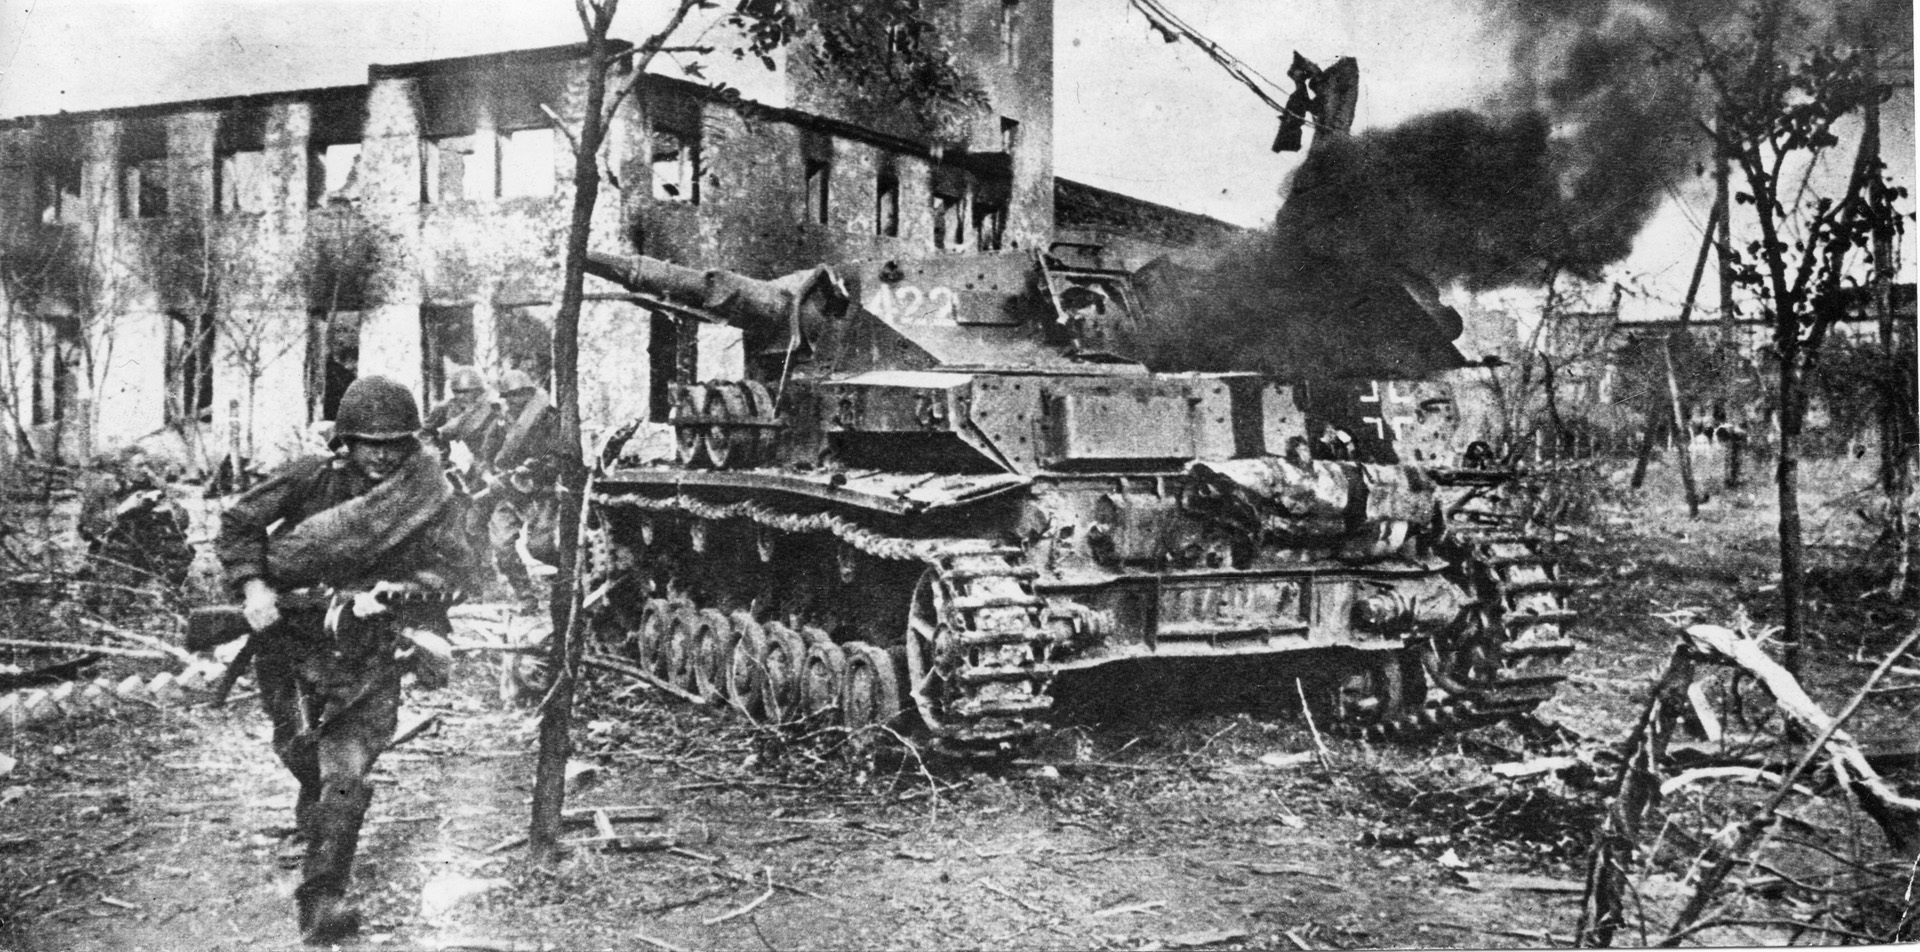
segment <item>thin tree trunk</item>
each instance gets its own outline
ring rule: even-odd
[[[1660,429],[1658,422],[1659,415],[1655,409],[1649,408],[1647,426],[1639,447],[1630,486],[1633,490],[1642,488]]]
[[[1679,440],[1676,452],[1690,517],[1698,518],[1701,499],[1694,476],[1691,454],[1691,432],[1685,417],[1676,373],[1672,359],[1669,339],[1661,341],[1671,406],[1673,430]]]
[[[1800,518],[1798,484],[1801,426],[1800,359],[1798,346],[1790,341],[1783,343],[1779,369],[1780,429],[1776,475],[1779,511],[1779,547],[1782,578],[1781,587],[1783,629],[1781,638],[1783,667],[1798,678],[1800,671],[1800,649],[1803,634],[1804,560],[1803,532]]]
[[[555,396],[566,445],[576,449],[561,477],[558,526],[559,542],[558,581],[549,597],[560,598],[563,585],[568,595],[564,617],[556,617],[549,649],[549,670],[554,681],[542,704],[529,835],[529,853],[548,860],[558,854],[566,765],[571,753],[571,724],[579,631],[578,539],[586,480],[582,460],[578,376],[578,330],[583,297],[584,269],[599,186],[598,149],[604,136],[606,80],[610,65],[607,36],[613,6],[610,2],[589,31],[587,94],[581,133],[575,149],[574,197],[566,251],[561,300],[554,324],[552,350]]]

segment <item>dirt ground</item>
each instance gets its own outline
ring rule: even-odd
[[[1777,613],[1768,492],[1722,494],[1692,521],[1661,473],[1646,493],[1596,490],[1591,514],[1567,533],[1567,575],[1584,580],[1573,677],[1534,722],[1387,746],[1331,738],[1321,763],[1308,727],[1287,712],[1206,708],[1205,671],[1180,684],[1146,678],[1125,687],[1166,704],[1129,723],[1062,722],[1029,763],[989,768],[926,764],[890,745],[850,752],[829,741],[782,738],[614,677],[595,676],[585,691],[570,806],[648,806],[659,819],[619,821],[619,833],[671,834],[673,849],[580,850],[553,868],[531,863],[514,839],[526,829],[535,744],[531,715],[499,699],[491,656],[463,654],[450,689],[411,694],[410,711],[438,715],[432,727],[383,757],[355,884],[370,926],[350,948],[513,949],[1235,949],[1564,947],[1577,920],[1584,853],[1604,802],[1580,791],[1580,771],[1501,777],[1493,767],[1571,753],[1595,774],[1609,769],[1595,754],[1621,738],[1672,651],[1674,629],[1654,616],[1682,610],[1725,624],[1741,609],[1762,625]],[[245,696],[225,710],[139,703],[5,734],[14,767],[0,782],[0,947],[25,950],[254,949],[297,946],[291,895],[297,874],[280,862],[295,788],[267,750],[265,718]],[[1872,595],[1865,536],[1846,490],[1866,479],[1849,468],[1828,473],[1829,500],[1810,509],[1818,583],[1809,689],[1832,711],[1859,685],[1866,667],[1914,623],[1915,607]],[[1898,736],[1920,691],[1879,694],[1862,714],[1862,734]],[[1710,944],[1781,945],[1794,935],[1761,925],[1702,933]],[[1643,901],[1658,910],[1684,893],[1665,870],[1641,882]]]

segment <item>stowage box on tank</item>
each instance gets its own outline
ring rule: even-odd
[[[645,258],[594,257],[589,269],[686,326],[712,321],[739,327],[746,356],[743,380],[677,380],[669,387],[671,442],[644,439],[643,421],[618,431],[602,451],[590,506],[595,648],[760,720],[833,717],[853,728],[909,719],[954,748],[1005,750],[1039,729],[1054,679],[1120,660],[1302,658],[1299,675],[1319,713],[1358,731],[1388,735],[1442,722],[1481,723],[1529,710],[1551,695],[1570,644],[1555,569],[1498,495],[1507,475],[1447,443],[1452,410],[1442,385],[1356,381],[1304,383],[1233,373],[1153,373],[1115,350],[1150,314],[1128,272],[1101,267],[1097,250],[1077,246],[1040,254],[1009,253],[814,269],[767,282]],[[1367,403],[1425,388],[1428,396],[1367,418]],[[1378,447],[1350,435],[1372,423]]]

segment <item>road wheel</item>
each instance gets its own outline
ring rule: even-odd
[[[821,629],[810,627],[802,631],[807,647],[801,676],[802,688],[802,707],[808,718],[829,717],[835,721],[839,720],[837,713],[843,698],[847,660],[842,648],[838,645]]]
[[[806,654],[806,648],[801,636],[780,622],[769,622],[762,628],[768,641],[763,664],[763,692],[760,700],[769,723],[784,724],[797,719],[802,711],[800,704],[801,671]]]
[[[668,645],[665,655],[667,680],[676,687],[691,693],[694,689],[693,658],[695,636],[700,623],[700,614],[692,605],[683,603],[675,611],[669,623],[668,636]]]
[[[715,609],[700,611],[694,632],[691,663],[694,691],[709,703],[719,703],[724,700],[726,667],[728,662],[730,644],[734,636],[729,618]]]
[[[746,717],[757,722],[769,719],[763,703],[765,690],[765,664],[768,640],[761,626],[744,613],[736,613],[733,620],[734,639],[729,653],[726,674],[726,692],[729,702]]]
[[[669,628],[674,610],[670,602],[663,599],[649,599],[643,610],[641,621],[635,636],[634,646],[638,662],[643,669],[658,676],[664,676],[666,671],[665,661]]]
[[[846,659],[845,687],[842,704],[844,722],[849,730],[855,732],[887,725],[899,716],[901,709],[899,686],[892,660],[888,653],[863,641],[854,641],[842,646]]]

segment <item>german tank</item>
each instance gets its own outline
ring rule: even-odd
[[[685,360],[667,390],[672,440],[646,439],[646,420],[621,428],[602,448],[589,500],[591,655],[614,667],[636,668],[759,720],[834,719],[853,729],[909,721],[955,750],[1011,750],[1044,726],[1055,681],[1118,662],[1205,658],[1229,665],[1288,657],[1317,715],[1377,737],[1448,723],[1481,724],[1529,710],[1551,696],[1570,645],[1556,571],[1496,492],[1507,476],[1447,443],[1452,409],[1447,399],[1412,400],[1403,440],[1376,453],[1340,435],[1362,427],[1369,386],[1378,412],[1382,384],[1358,380],[1314,388],[1247,373],[1156,373],[1113,350],[1128,326],[1155,319],[1134,274],[1103,266],[1097,249],[1057,246],[1045,254],[1013,253],[823,267],[768,281],[645,258],[596,256],[588,268],[683,328],[709,321],[739,328],[746,359],[740,380],[694,380]],[[1427,433],[1419,459],[1398,459]],[[1294,676],[1271,685],[1292,697]]]

